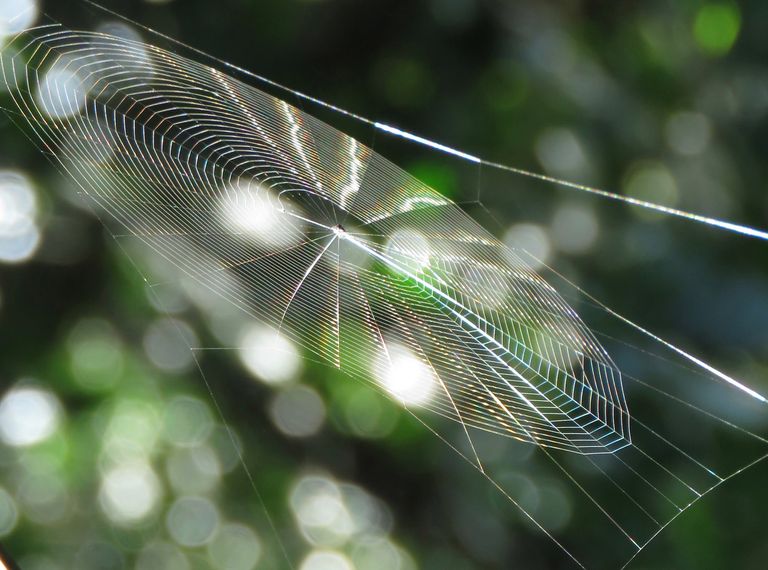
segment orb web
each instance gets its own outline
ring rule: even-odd
[[[151,45],[98,32],[75,32],[54,24],[30,30],[10,42],[0,70],[13,99],[13,117],[76,184],[82,196],[117,227],[115,235],[140,242],[177,272],[302,347],[307,354],[396,400],[464,458],[579,565],[592,564],[600,540],[620,544],[611,563],[626,562],[695,501],[765,455],[765,439],[739,425],[740,414],[766,402],[757,392],[616,313],[553,272],[548,282],[532,266],[547,266],[525,251],[508,248],[457,205],[369,147],[285,101],[208,66]],[[529,477],[558,477],[580,502],[574,510],[590,527],[562,529],[527,501],[503,462],[489,462],[474,443],[485,437],[504,437],[514,454],[531,445],[537,452],[525,469]],[[620,369],[606,346],[618,344],[587,325],[565,296],[593,301],[586,310],[620,321],[635,338],[631,351],[649,343],[666,356],[658,361],[668,371],[662,383]],[[690,437],[687,426],[704,426],[723,441],[746,440],[750,447],[738,465],[716,465],[697,453],[709,446]],[[659,408],[674,408],[680,423],[670,428],[633,412],[633,399],[658,401]],[[372,123],[377,129],[477,164],[486,161],[381,123]],[[760,238],[760,231],[677,211],[666,212]],[[708,387],[692,397],[684,385],[693,382]],[[600,190],[572,185],[587,192],[617,197]],[[517,175],[531,173],[486,162]],[[733,402],[725,412],[715,402]]]

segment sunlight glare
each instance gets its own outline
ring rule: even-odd
[[[135,462],[116,466],[108,470],[103,476],[99,496],[101,508],[110,520],[117,524],[130,525],[140,522],[153,512],[158,505],[161,494],[161,486],[157,476],[147,462]]]
[[[40,233],[35,222],[37,206],[31,184],[27,178],[21,174],[13,171],[0,171],[0,261],[12,263],[25,261],[30,258],[37,248],[40,241]]]
[[[314,550],[301,562],[300,570],[355,570],[351,562],[347,556],[339,552],[327,550]]]
[[[71,69],[65,60],[60,60],[45,72],[36,95],[36,99],[41,111],[53,119],[66,119],[79,114],[85,108],[87,90],[83,80],[74,69]]]
[[[407,348],[395,345],[389,350],[390,360],[384,371],[379,370],[378,379],[383,388],[397,400],[405,406],[424,406],[431,400],[437,385],[431,368],[409,350]]]
[[[244,239],[268,248],[281,249],[292,246],[299,242],[302,236],[302,225],[299,219],[291,215],[284,209],[275,192],[269,188],[254,182],[238,181],[223,193],[220,203],[220,213],[222,222],[230,231]],[[300,215],[293,206],[291,212]]]
[[[299,354],[294,344],[287,338],[272,328],[256,325],[246,329],[241,336],[239,355],[241,361],[248,371],[260,380],[267,384],[284,384],[295,378],[300,371],[301,365]]]
[[[6,38],[26,29],[30,27],[35,21],[39,13],[39,9],[37,0],[3,0],[0,4],[0,47]]]
[[[0,437],[7,445],[22,447],[33,445],[49,438],[59,426],[61,418],[61,407],[58,399],[52,392],[31,386],[19,386],[12,389],[6,393],[0,402]]]

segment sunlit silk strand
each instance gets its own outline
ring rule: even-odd
[[[626,196],[593,187],[555,178],[542,174],[528,171],[500,163],[491,162],[447,146],[379,122],[374,122],[373,125],[378,129],[388,133],[408,140],[461,158],[472,162],[493,168],[510,172],[611,199],[709,225],[740,234],[768,241],[768,232],[747,226],[713,218]]]
[[[529,171],[502,163],[487,160],[384,123],[375,121],[289,87],[209,54],[192,46],[139,23],[90,0],[83,0],[87,4],[148,31],[162,38],[235,71],[333,111],[370,125],[378,130],[483,166],[509,172],[561,186],[629,204],[707,225],[731,232],[763,240],[768,241],[768,231],[755,228],[745,225],[722,220],[619,194],[605,190],[552,177],[539,173]]]
[[[83,0],[88,4],[122,19],[144,28],[176,44],[184,47],[246,75],[324,107],[366,123],[381,131],[471,162],[506,171],[599,196],[701,223],[743,235],[768,241],[768,232],[747,226],[713,218],[614,193],[593,187],[555,178],[542,174],[528,171],[500,163],[492,162],[448,146],[386,124],[371,120],[290,88],[227,62],[142,25],[89,0]],[[768,402],[763,396],[731,378],[700,360],[669,344],[647,331],[643,331],[687,358],[695,364],[707,370],[761,402]]]
[[[675,352],[692,363],[710,373],[756,400],[768,404],[768,399],[756,391],[714,367],[692,354],[664,339],[645,328],[618,313],[577,285],[566,278],[551,267],[548,268],[560,277],[565,280],[587,298],[598,305],[609,314],[671,350]]]
[[[115,218],[188,273],[210,286],[212,273],[175,235],[195,235],[195,245],[225,268],[239,267],[244,290],[226,289],[226,296],[276,327],[304,331],[303,344],[345,370],[367,376],[370,362],[387,363],[387,344],[405,344],[443,379],[445,394],[438,392],[429,407],[454,419],[527,441],[584,453],[609,453],[629,444],[629,418],[619,371],[579,318],[553,290],[477,225],[464,211],[383,158],[331,128],[308,117],[299,110],[213,70],[159,49],[97,32],[72,32],[45,28],[27,49],[36,55],[29,60],[20,55],[2,66],[4,80],[12,85],[21,69],[36,71],[43,60],[65,62],[41,76],[31,73],[30,88],[13,92],[12,98],[46,148],[56,148],[63,167]],[[404,229],[435,237],[429,261],[441,275],[440,301],[426,310],[417,295],[401,285],[402,277],[342,260],[349,277],[327,267],[335,237],[346,235],[335,213],[350,192],[347,177],[338,178],[308,143],[316,138],[336,143],[324,153],[340,152],[345,165],[350,152],[368,162],[368,185],[354,188],[355,198],[346,215],[373,234],[398,236]],[[278,255],[244,246],[242,232],[228,240],[215,228],[220,212],[231,212],[231,204],[247,208],[256,201],[302,233],[305,241],[296,244],[270,239],[269,244],[286,247]],[[341,294],[352,299],[368,334],[341,349],[341,331],[353,318],[340,322]],[[251,179],[249,199],[244,199],[241,172],[255,172],[268,171],[270,188]],[[179,130],[167,135],[145,120],[141,110],[152,107],[154,120],[173,121]],[[484,289],[505,290],[515,291],[498,307],[486,302]],[[85,88],[75,81],[86,68],[96,86],[86,107]],[[521,426],[509,422],[491,399],[493,395],[518,414]],[[105,147],[120,155],[105,170],[97,160]],[[442,341],[429,345],[429,356],[414,329]],[[474,280],[479,255],[491,266]],[[513,327],[506,315],[525,315],[528,320]],[[377,258],[376,240],[368,242],[368,255]],[[239,163],[229,163],[234,148],[243,153]],[[451,236],[442,236],[444,222],[454,226]],[[193,142],[207,141],[203,157]],[[403,215],[416,209],[422,211],[416,220]],[[456,361],[470,364],[470,373],[455,366]],[[194,86],[195,98],[179,96]],[[142,92],[125,91],[132,85],[141,85]],[[316,239],[317,227],[328,236]],[[316,316],[320,326],[307,325]],[[238,111],[243,121],[230,119]],[[407,268],[395,265],[397,275]],[[453,303],[458,293],[465,301]]]
[[[30,88],[10,92],[20,111],[32,120],[44,149],[59,148],[62,162],[86,194],[101,200],[130,231],[200,283],[265,322],[300,332],[303,348],[366,380],[372,371],[392,371],[389,347],[400,346],[441,383],[423,407],[460,422],[469,439],[471,426],[536,444],[597,510],[606,530],[638,552],[669,517],[669,510],[654,507],[667,483],[682,484],[680,499],[668,502],[680,512],[723,480],[687,453],[638,419],[630,442],[628,414],[620,371],[575,312],[537,274],[473,221],[468,214],[378,155],[300,111],[203,66],[167,52],[101,34],[49,32],[37,39],[52,51],[35,50],[39,58],[51,61],[51,54],[63,53],[63,68],[76,75],[89,61],[96,64],[98,79],[115,91],[96,91],[86,107],[64,73],[27,82]],[[233,204],[244,206],[237,167],[224,168],[233,152],[232,141],[257,141],[237,148],[246,154],[241,169],[265,163],[272,187],[253,182],[252,191],[266,211],[307,238],[297,244],[272,240],[270,247],[244,247],[244,233],[220,232],[218,216]],[[639,529],[631,515],[614,509],[615,500],[592,494],[580,472],[566,468],[577,459],[585,468],[596,451],[611,465],[610,482],[651,520]],[[334,165],[368,163],[367,185],[348,184],[366,174],[338,177],[336,168],[325,170],[313,144],[314,140],[337,141],[325,150]],[[374,237],[399,236],[405,228],[431,238],[430,242],[413,238],[404,248],[384,248]],[[650,485],[651,499],[637,498],[613,479],[621,475],[620,482],[637,479]],[[640,447],[650,440],[653,451],[661,447],[682,456],[684,471],[665,454],[657,461]],[[233,267],[246,286],[236,287],[213,277]],[[599,395],[574,406],[565,396],[594,387]],[[162,124],[173,122],[179,128],[166,133],[144,120],[150,107]],[[376,263],[357,262],[346,243],[365,247]],[[127,117],[111,104],[128,91],[134,97]],[[459,152],[417,136],[414,141],[452,155]],[[509,316],[522,315],[533,327],[507,326]],[[547,449],[574,452],[567,464],[550,455]],[[705,471],[703,482],[687,475],[688,464]],[[335,215],[343,199],[350,215],[339,223]],[[101,164],[105,148],[115,152],[119,160],[107,157],[111,171]],[[416,137],[392,127],[376,127],[399,137]],[[429,243],[427,273],[419,244]],[[216,141],[203,152],[180,149],[197,149],[201,141]],[[195,251],[178,234],[196,236]],[[488,291],[504,290],[502,305]],[[477,164],[480,159],[463,153],[456,156]],[[23,69],[31,64],[20,55],[15,60]],[[355,332],[342,346],[342,330]],[[342,305],[357,312],[339,316]],[[702,361],[691,360],[716,374]]]

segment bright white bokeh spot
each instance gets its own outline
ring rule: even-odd
[[[572,203],[564,203],[557,208],[553,217],[551,225],[551,235],[554,246],[560,251],[571,254],[582,254],[590,250],[598,237],[599,227],[598,219],[593,209],[589,206]]]
[[[552,249],[549,237],[545,229],[538,225],[527,223],[522,223],[511,226],[505,234],[503,240],[507,246],[514,250],[522,250],[520,256],[529,268],[534,270],[538,270],[549,262]]]
[[[339,546],[345,543],[355,530],[353,522],[344,502],[341,490],[338,484],[330,478],[312,475],[301,478],[293,487],[290,494],[290,505],[302,533],[306,540],[314,545]]]
[[[188,547],[197,547],[208,543],[213,537],[219,525],[219,514],[215,505],[208,498],[187,496],[177,499],[173,504],[168,512],[166,519],[166,526],[171,536],[178,544]]]
[[[238,181],[223,192],[220,207],[221,222],[233,233],[248,241],[253,241],[260,245],[276,249],[282,249],[296,244],[302,239],[303,222],[296,216],[301,214],[296,207],[280,201],[277,194],[271,189],[256,182]]]
[[[325,405],[322,399],[316,391],[305,386],[297,386],[283,389],[275,396],[270,405],[269,411],[272,421],[280,431],[291,437],[308,437],[317,434],[323,424],[326,414]]]
[[[161,495],[161,487],[158,477],[150,466],[145,462],[136,462],[113,467],[105,472],[102,479],[99,495],[100,506],[109,519],[118,524],[129,525],[140,522],[152,513],[156,508]]]
[[[695,112],[677,112],[669,117],[665,126],[665,134],[668,145],[671,149],[680,154],[690,156],[702,153],[707,147],[710,141],[712,128],[709,120],[705,115]]]
[[[12,496],[4,489],[0,487],[0,538],[7,536],[14,530],[18,521],[18,509]]]
[[[74,62],[60,60],[47,71],[40,82],[36,95],[36,100],[42,112],[53,119],[64,119],[79,114],[85,106],[87,89],[82,79],[75,68]]]
[[[347,556],[339,552],[327,550],[316,550],[311,552],[305,557],[300,566],[299,570],[355,570],[351,562]]]
[[[16,263],[28,260],[38,248],[40,241],[40,236],[39,231],[35,225],[30,222],[19,233],[9,237],[0,238],[0,260],[12,263]]]
[[[7,36],[13,35],[26,29],[33,25],[39,13],[38,3],[37,0],[3,0],[0,3],[0,47]]]
[[[0,402],[0,437],[6,444],[14,446],[29,446],[43,441],[50,437],[58,428],[61,418],[61,406],[56,396],[50,392],[36,387],[23,385],[11,389],[4,396]]]
[[[255,532],[248,527],[241,524],[229,523],[221,526],[213,540],[207,546],[208,555],[214,567],[223,570],[251,570],[256,567],[262,552],[261,542]]]
[[[429,265],[431,252],[429,243],[426,237],[417,231],[410,229],[403,229],[393,233],[387,241],[386,248],[387,255],[392,258],[398,263],[405,264],[406,268],[415,272],[419,272]]]
[[[377,380],[384,389],[399,402],[406,406],[424,406],[430,401],[435,391],[437,384],[434,374],[430,366],[407,348],[393,344],[389,349],[389,361],[376,371]]]
[[[329,477],[321,475],[308,475],[299,479],[292,488],[290,494],[290,505],[303,536],[311,545],[337,548],[348,543],[351,539],[363,536],[384,535],[390,532],[392,527],[392,515],[384,503],[360,487],[352,484],[337,482]]]
[[[165,372],[174,373],[181,373],[189,370],[194,362],[192,349],[199,345],[197,336],[192,328],[184,321],[172,318],[163,318],[155,321],[148,328],[144,336],[143,343],[145,353],[154,365]]]
[[[301,365],[299,354],[293,342],[275,330],[268,327],[255,325],[246,329],[241,336],[239,354],[240,359],[248,371],[260,380],[268,384],[281,384],[293,380],[299,372]]]
[[[0,171],[0,261],[13,263],[25,261],[30,258],[37,248],[40,242],[40,233],[35,222],[37,208],[32,186],[28,179],[20,173],[9,171]]]
[[[13,171],[0,171],[0,231],[8,232],[22,219],[34,216],[36,211],[36,202],[30,181],[23,174]]]

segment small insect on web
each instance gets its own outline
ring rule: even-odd
[[[1,72],[13,104],[10,115],[75,182],[84,198],[169,265],[247,314],[295,341],[309,354],[399,401],[438,437],[447,442],[578,565],[623,565],[698,499],[768,453],[767,441],[743,427],[740,418],[763,410],[764,398],[752,389],[615,312],[553,272],[550,283],[530,267],[534,257],[522,250],[511,250],[447,198],[405,172],[372,149],[292,105],[210,67],[151,45],[97,32],[76,32],[56,24],[26,30],[3,48]],[[614,357],[649,344],[664,355],[648,366],[617,365]],[[764,232],[634,200],[636,204],[761,238]],[[482,160],[377,122],[375,128],[479,164]],[[569,501],[530,500],[529,478],[569,492]],[[585,323],[585,315],[626,325],[625,339],[607,337]],[[713,439],[721,446],[737,440],[743,451],[735,465],[711,452]],[[488,458],[477,441],[501,438],[506,450],[502,457]],[[656,421],[657,414],[672,410],[679,423],[670,426]],[[556,510],[571,510],[578,521],[565,526]],[[569,299],[589,301],[576,311]],[[588,192],[617,197],[594,188],[576,187]]]

